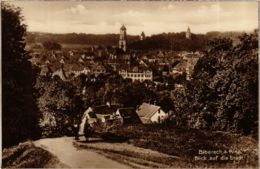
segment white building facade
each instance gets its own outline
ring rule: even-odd
[[[125,70],[120,70],[119,72],[119,76],[120,75],[125,79],[130,78],[128,79],[132,79],[132,81],[138,81],[142,82],[146,80],[151,81],[153,80],[153,75],[152,71],[148,70],[141,72],[133,72]]]

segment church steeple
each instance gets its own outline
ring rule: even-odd
[[[191,31],[189,25],[186,32],[186,39],[189,39],[190,41],[191,37]]]
[[[126,28],[123,24],[122,27],[120,29],[119,46],[119,48],[123,50],[124,51],[126,51],[127,40],[126,36],[127,38],[126,29]]]

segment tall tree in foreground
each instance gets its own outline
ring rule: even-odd
[[[20,11],[20,9],[2,2],[1,6],[2,20],[2,89],[2,116],[3,148],[7,147],[29,138],[34,138],[38,136],[38,117],[37,108],[33,96],[33,89],[32,87],[35,80],[35,75],[30,63],[28,60],[28,54],[25,50],[25,44],[24,40],[26,32],[26,26],[22,22],[22,17]]]
[[[192,105],[190,109],[193,111],[190,115],[190,126],[197,128],[201,128],[215,130],[220,130],[233,132],[256,136],[258,129],[258,39],[257,34],[246,35],[246,34],[240,37],[240,42],[236,46],[232,46],[232,41],[229,39],[216,39],[209,44],[209,51],[198,61],[193,74],[193,80],[189,87],[190,94],[189,95]]]

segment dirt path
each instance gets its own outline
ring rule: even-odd
[[[72,138],[67,137],[64,137],[60,138],[54,138],[42,139],[34,142],[36,146],[42,147],[43,148],[58,157],[59,160],[64,164],[72,168],[131,168],[128,166],[120,163],[107,158],[93,151],[89,150],[82,149],[82,150],[78,149],[72,144],[73,140]]]
[[[76,142],[73,138],[67,137],[61,137],[63,138],[58,138],[42,139],[35,142],[35,145],[43,148],[57,156],[60,161],[66,165],[73,168],[137,168],[167,168],[175,166],[179,163],[179,158],[154,151],[147,149],[140,148],[126,143],[108,143],[101,140],[93,140],[87,143],[82,141]]]

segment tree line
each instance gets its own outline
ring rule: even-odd
[[[141,41],[139,38],[139,36],[127,35],[128,47],[130,49],[141,50],[160,49],[164,49],[178,51],[184,51],[182,50],[190,51],[194,51],[198,50],[201,51],[205,49],[209,41],[215,38],[219,37],[226,38],[231,38],[236,44],[239,40],[237,36],[242,35],[242,32],[209,32],[205,34],[192,34],[190,39],[186,39],[184,31],[179,33],[163,33],[150,36]],[[62,44],[83,44],[87,45],[108,46],[118,46],[119,34],[99,34],[101,35],[93,34],[78,33],[58,34],[46,33],[28,32],[26,38],[26,42],[30,44],[43,44],[47,42],[54,42]]]
[[[114,46],[118,46],[118,44],[119,34],[99,34],[101,35],[95,34],[75,33],[61,34],[43,33],[29,32],[27,33],[26,42],[29,43],[41,43],[41,44],[48,41],[53,41],[58,43],[73,44],[83,44],[87,45]],[[128,35],[127,37],[129,42],[137,41],[139,37],[137,36]]]

